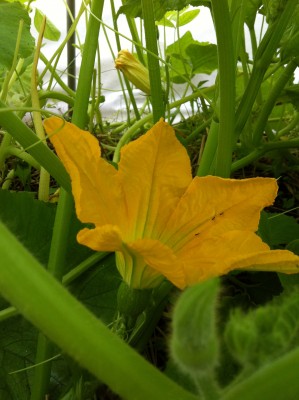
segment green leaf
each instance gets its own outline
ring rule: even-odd
[[[5,0],[5,1],[10,3],[17,2],[24,4],[25,3],[29,1],[27,0]],[[32,0],[34,1],[36,0]]]
[[[205,43],[200,43],[196,44],[191,44],[187,47],[186,52],[189,57],[190,57],[191,63],[193,67],[193,73],[201,73],[210,74],[217,69],[218,65],[217,47],[215,44]]]
[[[34,194],[24,192],[16,193],[11,193],[5,190],[0,190],[0,219],[8,226],[10,230],[16,234],[19,239],[34,255],[41,263],[46,264],[48,257],[52,232],[56,209],[56,205],[38,201],[33,198]]]
[[[192,76],[192,68],[190,64],[187,59],[184,59],[176,55],[170,57],[169,62],[173,68],[174,69],[170,69],[170,73],[169,73],[171,81],[178,84],[182,84],[186,82],[186,79],[190,79]]]
[[[36,347],[37,331],[20,316],[3,321],[0,325],[0,399],[11,400],[27,400],[30,396],[30,387],[35,369],[31,369],[11,375],[10,372],[29,367],[34,364]],[[0,189],[0,218],[29,250],[38,259],[46,266],[47,263],[56,209],[56,205],[42,202],[34,199],[32,193],[12,193]],[[110,255],[96,264],[71,283],[69,290],[96,315],[108,324],[112,322],[116,311],[116,295],[120,280],[119,274],[115,267],[114,256]],[[76,235],[82,225],[74,215],[71,225],[71,231],[69,237],[66,272],[77,265],[88,256],[93,253],[90,249],[77,243]],[[50,391],[52,398],[59,398],[65,387],[71,384],[72,378],[67,362],[63,357],[59,357],[52,365],[52,377]],[[6,303],[0,298],[0,309],[7,307]],[[61,352],[57,348],[56,355]]]
[[[299,329],[299,321],[298,317],[299,309],[299,288],[297,287],[287,294],[283,294],[264,306],[260,307],[249,312],[245,313],[239,309],[234,310],[226,326],[224,337],[227,346],[232,355],[247,372],[246,375],[252,374],[256,369],[273,361],[297,346],[297,340]],[[250,366],[255,368],[248,368]]]
[[[180,11],[179,18],[179,22],[178,26],[180,27],[188,24],[194,20],[198,15],[201,12],[199,11],[201,10],[198,9],[194,10],[186,11],[182,13]]]
[[[168,46],[166,50],[166,54],[171,56],[174,55],[180,56],[184,58],[187,58],[186,49],[190,44],[195,44],[200,42],[194,40],[190,31],[187,31],[180,39],[176,41],[172,44]]]
[[[46,25],[44,33],[44,38],[53,41],[58,41],[61,35],[61,33],[49,19],[47,17],[46,21]],[[39,10],[37,9],[35,10],[34,25],[38,32],[40,31],[42,22],[45,15]]]
[[[37,331],[32,325],[21,316],[18,316],[0,323],[0,399],[11,400],[28,400],[30,397],[30,388],[35,370],[34,366],[35,358]],[[49,391],[52,398],[58,398],[60,393],[65,389],[65,385],[69,382],[71,377],[65,358],[61,355],[52,361],[52,371]],[[56,347],[53,354],[58,355],[62,352]]]
[[[31,21],[27,11],[25,9],[19,2],[8,3],[4,1],[0,1],[0,64],[3,64],[8,70],[11,66],[13,61],[20,21],[23,19],[24,23],[21,36],[21,40],[18,55],[19,57],[24,58],[29,57],[34,52],[34,40],[30,33],[30,25]]]
[[[201,5],[208,5],[209,2],[196,1],[180,0],[153,0],[155,19],[155,21],[160,21],[163,17],[168,11],[181,10],[190,4],[194,6]],[[138,17],[142,18],[142,11],[141,0],[127,0],[125,4],[120,7],[117,14],[118,15],[122,13],[134,18]]]
[[[290,289],[291,291],[294,286],[299,286],[299,274],[295,274],[289,275],[280,273],[279,275],[278,273],[279,278],[284,289],[289,291]],[[299,255],[299,238],[295,240],[294,240],[287,245],[286,249],[293,252],[294,254]]]
[[[262,0],[246,0],[245,3],[246,3],[245,10],[245,21],[248,27],[250,28],[254,28],[254,24],[258,10],[260,7],[262,3]]]
[[[56,210],[56,205],[39,201],[33,198],[34,194],[24,192],[14,193],[4,190],[0,190],[0,218],[7,226],[19,239],[24,245],[43,265],[47,265]],[[73,215],[69,240],[67,259],[67,268],[65,273],[78,264],[93,252],[86,247],[78,244],[76,240],[76,234],[83,226],[77,219],[75,215]]]
[[[159,25],[162,26],[173,28],[175,28],[175,24],[168,19],[164,16],[161,20],[157,21],[156,20],[156,25],[159,26]]]
[[[104,322],[108,325],[112,322],[116,312],[117,300],[117,292],[121,281],[119,273],[116,268],[114,254],[110,254],[89,270],[82,276],[71,284],[70,287],[71,292],[95,314]]]
[[[292,241],[299,238],[299,225],[294,218],[284,214],[268,213],[262,210],[258,233],[265,242],[271,247],[279,246],[287,244]]]
[[[170,78],[176,83],[182,83],[186,81],[181,77],[186,77],[190,78],[194,73],[205,73],[210,74],[216,69],[218,64],[217,53],[217,46],[209,43],[201,43],[193,39],[192,35],[188,30],[180,39],[167,47],[166,54],[170,56],[169,61],[176,71],[170,71]]]
[[[161,25],[170,27],[174,28],[176,27],[180,27],[189,23],[193,21],[200,12],[200,10],[198,9],[188,11],[186,8],[178,12],[176,11],[171,11],[167,12],[161,20],[156,22],[156,25]]]

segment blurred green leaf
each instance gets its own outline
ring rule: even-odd
[[[199,9],[195,9],[195,10],[186,11],[182,13],[180,13],[179,18],[179,27],[189,24],[191,22],[199,15],[200,11]]]
[[[264,306],[259,307],[246,313],[239,309],[235,309],[226,325],[224,337],[227,346],[233,356],[244,369],[243,375],[243,379],[254,372],[260,367],[267,364],[293,349],[297,346],[297,339],[299,331],[299,288],[297,287],[287,294],[283,294]]]
[[[273,247],[287,244],[294,240],[299,238],[299,224],[297,223],[295,218],[288,216],[284,214],[272,213],[268,213],[262,210],[258,233],[265,242],[271,247]]]
[[[246,3],[245,14],[245,21],[249,28],[254,28],[254,24],[258,10],[261,6],[262,4],[262,0],[246,0],[245,3]]]
[[[203,73],[210,74],[216,69],[218,64],[217,53],[217,46],[209,43],[201,43],[193,39],[192,34],[188,31],[179,39],[167,47],[166,53],[169,57],[170,64],[174,67],[175,71],[170,71],[170,78],[176,83],[183,83],[184,81],[183,77],[187,77],[189,78],[196,73]]]
[[[34,194],[25,192],[13,193],[4,190],[0,190],[0,218],[8,227],[42,264],[46,264],[47,262],[52,234],[53,226],[56,210],[56,205],[38,201],[33,198]]]
[[[30,32],[30,27],[31,21],[27,11],[21,3],[17,2],[9,3],[4,1],[0,1],[0,64],[2,64],[8,69],[11,67],[13,60],[20,22],[22,19],[24,23],[21,36],[21,39],[18,56],[22,58],[30,57],[34,50],[34,40]]]
[[[58,41],[61,35],[61,33],[51,21],[47,18],[46,21],[46,25],[44,33],[44,38],[53,41]],[[37,9],[35,10],[34,25],[38,32],[40,31],[42,22],[45,15],[39,10]]]
[[[200,13],[200,9],[188,10],[186,8],[178,12],[176,11],[171,11],[167,12],[161,20],[156,22],[156,25],[161,25],[174,28],[176,27],[180,27],[189,23],[194,20],[199,13]]]
[[[217,47],[215,44],[205,43],[198,43],[194,44],[191,44],[187,47],[186,52],[189,57],[190,57],[191,63],[193,67],[193,73],[211,74],[215,70],[217,69],[218,65]]]
[[[196,6],[202,5],[209,6],[210,1],[200,1],[192,0],[194,1],[182,0],[153,0],[155,19],[156,21],[160,21],[168,11],[175,11],[173,10],[179,11],[189,5]],[[121,14],[122,13],[134,18],[138,17],[142,17],[142,11],[141,0],[127,0],[124,5],[120,7],[117,14]]]

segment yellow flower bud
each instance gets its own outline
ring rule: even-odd
[[[118,57],[115,61],[115,68],[121,70],[125,76],[129,81],[133,83],[133,85],[144,92],[149,95],[150,93],[150,85],[148,69],[127,50],[122,50],[118,53]]]

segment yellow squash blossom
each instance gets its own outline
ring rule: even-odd
[[[272,250],[256,235],[261,211],[264,207],[272,204],[277,194],[277,184],[274,178],[256,178],[240,180],[226,179],[212,176],[192,178],[189,158],[185,149],[176,138],[173,129],[162,119],[144,135],[122,148],[118,170],[100,156],[100,149],[97,139],[88,132],[81,130],[71,123],[65,123],[55,116],[45,121],[45,127],[58,154],[70,175],[78,218],[84,223],[93,223],[95,228],[85,228],[79,232],[77,238],[80,243],[98,251],[111,251],[116,253],[116,265],[124,281],[132,288],[153,288],[165,277],[181,289],[214,276],[223,275],[234,269],[273,271],[288,273],[299,273],[299,257],[286,250]]]
[[[147,68],[127,50],[122,50],[118,53],[118,57],[115,61],[115,68],[121,70],[127,79],[135,85],[139,89],[149,95],[150,93],[150,86],[149,73]]]

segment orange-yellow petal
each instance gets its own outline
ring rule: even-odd
[[[100,149],[99,144],[96,138],[88,132],[80,129],[73,124],[66,122],[57,117],[52,117],[44,121],[45,129],[51,140],[59,157],[70,175],[72,183],[72,189],[75,200],[77,216],[82,222],[98,224],[113,224],[120,221],[122,216],[121,203],[122,195],[120,186],[117,181],[117,171],[113,166],[100,157]]]
[[[202,241],[211,236],[219,235],[230,230],[252,230],[254,233],[257,229],[260,216],[260,212],[264,207],[273,203],[277,192],[277,184],[275,179],[265,178],[256,178],[240,180],[227,179],[211,176],[194,178],[188,189],[178,204],[176,209],[166,225],[161,240],[177,250],[196,237]]]
[[[145,264],[150,268],[144,273],[157,274],[162,275],[170,281],[176,286],[180,288],[184,288],[186,284],[185,277],[183,269],[183,265],[179,262],[177,258],[171,249],[160,242],[156,240],[146,239],[141,239],[127,245],[127,246],[133,254],[137,255],[143,259]],[[143,275],[143,280],[147,279],[147,275]]]
[[[89,229],[85,228],[80,231],[77,236],[78,242],[96,251],[109,251],[113,252],[116,251],[121,250],[122,246],[122,242],[121,233],[118,227],[113,225],[105,225],[100,227],[96,227],[93,229]]]
[[[178,201],[192,180],[190,161],[185,149],[176,138],[173,129],[166,123],[162,119],[143,136],[123,147],[119,164],[118,174],[121,181],[125,195],[125,199],[128,216],[128,221],[127,231],[129,232],[128,241],[140,238],[151,238],[155,239],[163,227],[174,210]]]
[[[207,240],[190,242],[182,248],[178,254],[178,258],[183,261],[187,281],[189,285],[194,284],[200,281],[213,277],[226,274],[231,271],[237,269],[273,271],[288,273],[295,273],[299,272],[299,257],[288,251],[282,250],[270,250],[269,246],[263,242],[257,235],[252,232],[246,231],[229,231],[219,236],[211,237]]]

